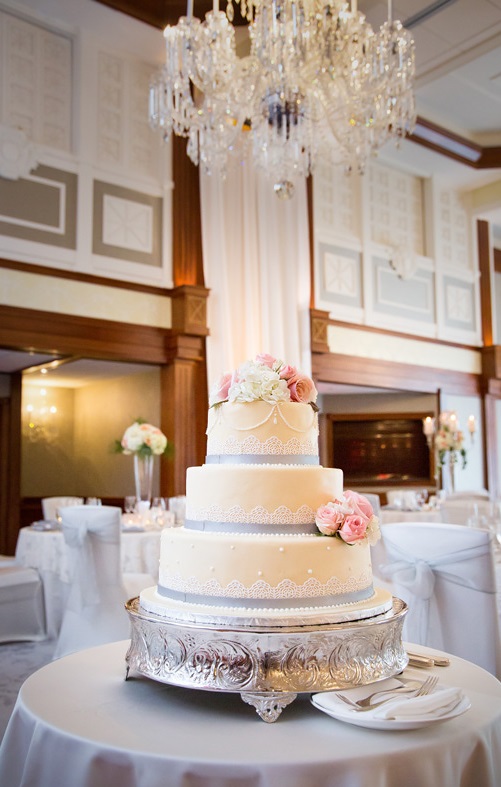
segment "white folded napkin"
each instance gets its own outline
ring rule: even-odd
[[[454,687],[448,688],[439,688],[429,695],[420,697],[402,697],[388,702],[376,709],[371,714],[374,718],[398,720],[415,719],[433,719],[446,715],[459,705],[465,696],[462,689]]]

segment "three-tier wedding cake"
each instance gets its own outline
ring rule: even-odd
[[[392,606],[391,594],[373,587],[370,548],[379,536],[378,522],[367,499],[355,492],[343,491],[342,470],[319,466],[317,393],[312,380],[286,364],[268,355],[261,355],[221,378],[211,391],[207,433],[207,454],[204,466],[187,469],[185,526],[165,529],[162,534],[158,586],[145,589],[139,596],[142,609],[171,620],[236,626],[278,626],[332,623],[366,619],[388,611]]]

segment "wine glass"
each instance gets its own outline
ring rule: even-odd
[[[417,504],[420,509],[424,506],[428,499],[428,490],[426,489],[418,489],[416,492],[416,500]]]
[[[125,496],[124,501],[124,507],[125,513],[131,514],[134,513],[136,504],[136,497],[134,496]]]

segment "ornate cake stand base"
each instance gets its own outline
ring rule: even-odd
[[[138,597],[127,601],[126,608],[131,620],[131,643],[126,656],[126,679],[131,669],[159,682],[195,689],[239,693],[244,701],[254,706],[258,714],[264,721],[273,723],[298,694],[349,688],[374,682],[398,674],[407,666],[408,658],[402,644],[402,627],[407,608],[402,600],[393,597],[393,607],[388,612],[366,620],[326,625],[279,628],[225,628],[172,621],[141,609]]]

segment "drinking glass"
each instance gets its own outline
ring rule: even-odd
[[[128,514],[134,513],[136,504],[136,497],[134,496],[125,496],[124,501],[124,507],[125,513],[130,513]]]
[[[102,500],[96,497],[87,497],[85,503],[87,505],[102,505]]]
[[[426,489],[418,489],[416,492],[416,501],[419,508],[422,508],[425,504],[428,498],[428,490]]]

